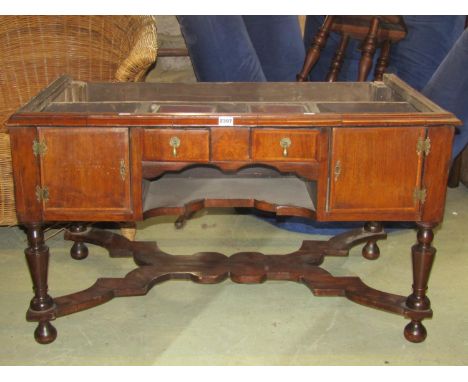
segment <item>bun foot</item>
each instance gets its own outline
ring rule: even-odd
[[[380,250],[375,240],[369,240],[362,250],[362,256],[369,260],[374,260],[380,257]],[[383,230],[382,224],[378,222],[369,222],[364,225],[365,231],[373,233],[377,233]]]
[[[370,241],[363,247],[362,252],[362,256],[365,258],[369,260],[374,260],[380,257],[380,250],[376,242]]]
[[[40,321],[34,333],[35,340],[40,344],[48,344],[52,342],[56,339],[57,335],[57,331],[53,325],[48,321]]]
[[[88,248],[87,247],[84,243],[80,242],[75,242],[72,247],[70,251],[70,254],[72,258],[76,260],[80,260],[84,259],[88,256],[89,252]]]
[[[427,333],[426,329],[420,321],[417,321],[413,320],[408,324],[407,324],[404,330],[404,335],[407,340],[414,343],[418,343],[422,342],[426,339],[427,335]]]

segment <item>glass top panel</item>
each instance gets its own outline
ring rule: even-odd
[[[431,111],[427,103],[420,101],[417,95],[408,95],[405,90],[383,82],[317,82],[299,83],[295,82],[271,83],[194,83],[190,84],[174,83],[97,83],[68,80],[61,88],[43,101],[30,105],[29,111],[65,113],[110,113],[119,115],[190,114],[287,114],[380,113],[409,113]]]

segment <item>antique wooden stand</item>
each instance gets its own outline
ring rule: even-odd
[[[360,304],[400,315],[410,320],[403,333],[408,341],[421,343],[427,336],[421,320],[433,316],[426,290],[435,253],[432,229],[442,220],[453,130],[459,121],[393,76],[386,75],[383,82],[367,83],[211,84],[119,84],[85,83],[61,77],[10,118],[8,125],[10,129],[18,218],[27,229],[28,245],[25,254],[33,283],[34,295],[27,313],[27,320],[39,322],[34,336],[39,343],[46,344],[55,340],[57,333],[51,320],[97,306],[117,297],[144,295],[156,284],[172,279],[186,279],[205,284],[218,283],[228,278],[237,283],[261,283],[267,280],[283,280],[304,283],[316,296],[341,296]],[[281,216],[297,216],[324,221],[365,221],[364,226],[324,241],[306,240],[297,251],[285,255],[242,252],[227,256],[216,251],[176,256],[162,252],[155,242],[130,241],[121,235],[93,227],[92,222],[135,222],[158,215],[177,215],[179,227],[199,209],[218,207],[249,207]],[[414,221],[418,224],[417,243],[412,247],[413,291],[407,298],[368,287],[359,277],[336,277],[320,267],[325,256],[347,256],[350,248],[363,243],[362,255],[369,260],[378,259],[380,252],[377,241],[387,237],[382,226],[384,221]],[[90,255],[86,242],[105,248],[111,257],[132,257],[138,267],[121,278],[100,278],[88,289],[60,297],[51,297],[48,293],[49,250],[44,241],[44,225],[50,222],[73,222],[64,237],[72,242],[71,257],[80,261]]]

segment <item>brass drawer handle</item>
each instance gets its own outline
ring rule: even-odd
[[[339,160],[337,160],[337,161],[334,168],[334,173],[335,179],[334,177],[335,182],[337,181],[341,173],[342,169],[341,161]]]
[[[283,156],[286,157],[288,156],[288,149],[291,145],[291,141],[290,138],[286,137],[280,139],[280,145],[283,149]]]
[[[181,142],[179,137],[175,136],[173,136],[172,138],[171,136],[169,143],[172,148],[172,154],[175,158],[177,155],[177,149],[180,145]]]

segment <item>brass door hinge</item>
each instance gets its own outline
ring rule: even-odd
[[[49,199],[49,192],[47,187],[40,187],[39,185],[37,186],[36,187],[36,197],[39,203],[40,202],[47,202]]]
[[[429,137],[425,139],[423,137],[419,137],[418,139],[417,146],[417,154],[420,155],[423,153],[427,156],[430,152],[431,144],[430,138]]]
[[[426,199],[427,191],[425,188],[420,189],[418,188],[414,189],[413,198],[415,202],[419,202],[422,204],[424,203]]]
[[[47,151],[47,146],[44,140],[39,141],[36,139],[34,139],[33,142],[32,149],[35,156],[44,156]]]
[[[122,180],[125,181],[127,172],[125,161],[125,160],[122,159],[120,162],[120,166],[119,170],[120,174]]]

